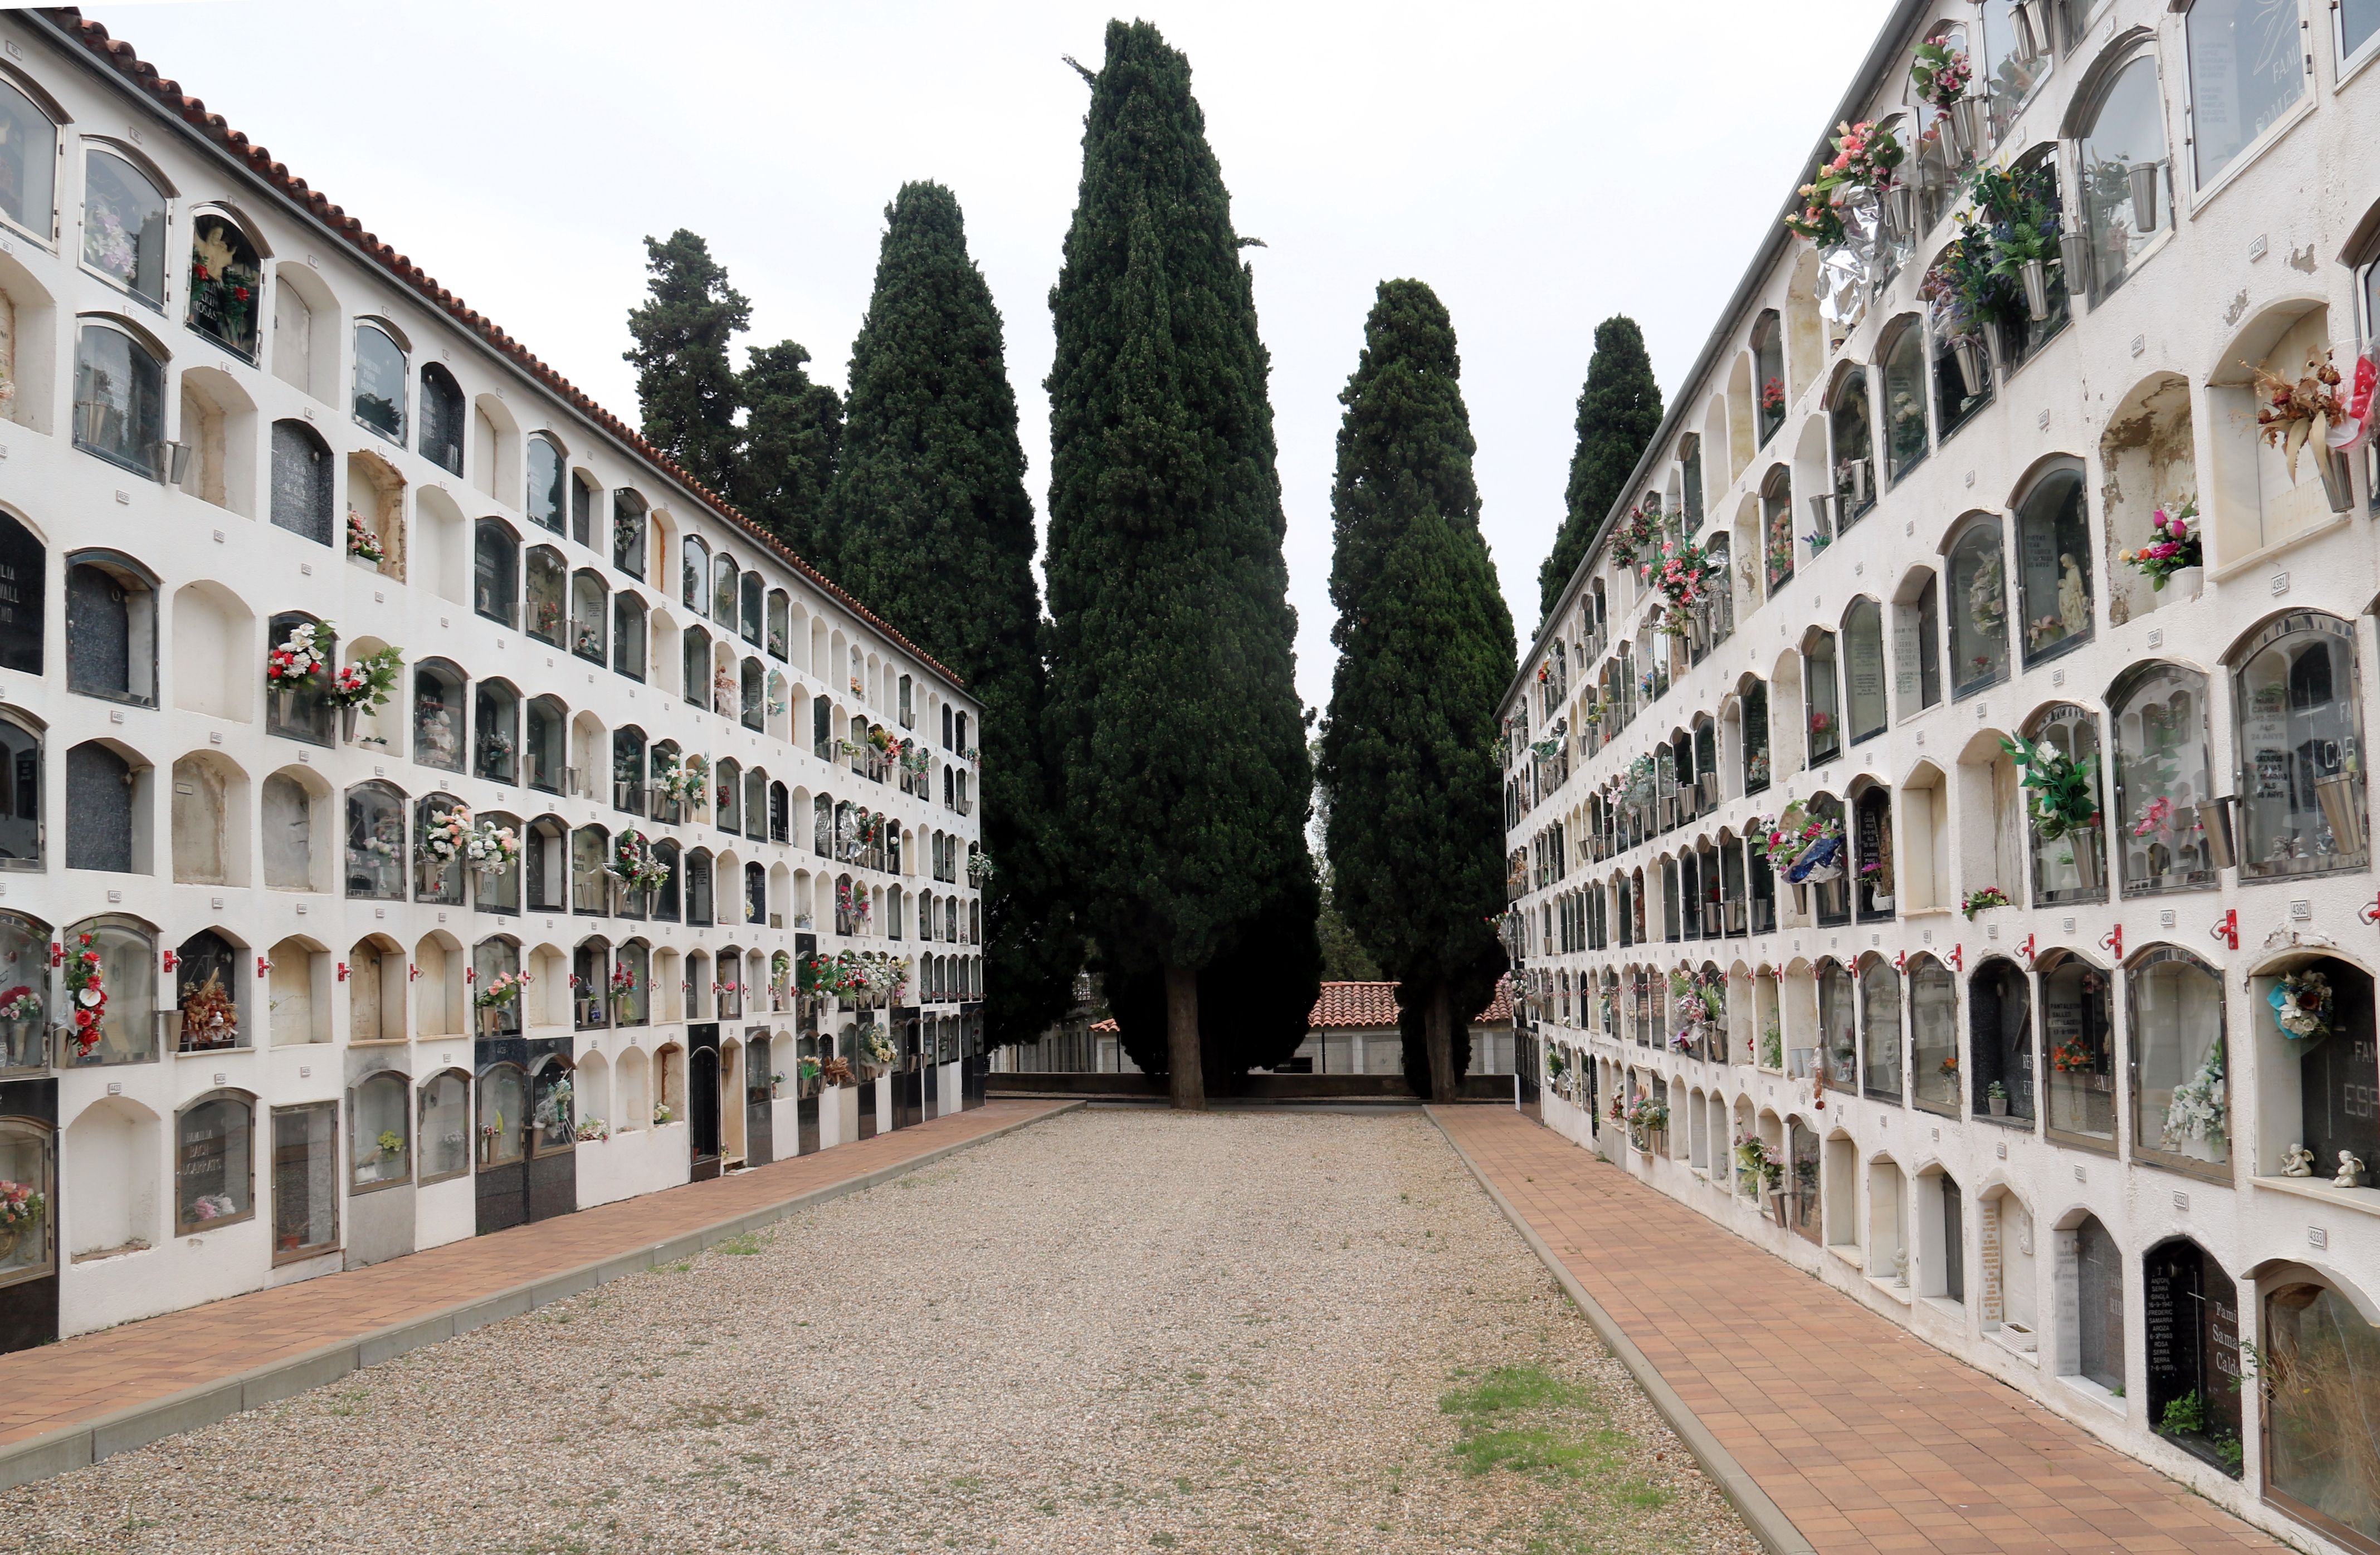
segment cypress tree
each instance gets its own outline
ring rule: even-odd
[[[1662,400],[1640,329],[1633,319],[1621,314],[1600,322],[1576,414],[1577,444],[1568,478],[1565,518],[1539,573],[1541,621],[1549,614],[1662,421]]]
[[[1365,350],[1345,389],[1334,488],[1333,640],[1340,652],[1322,742],[1321,778],[1329,797],[1328,849],[1336,905],[1369,953],[1396,982],[1410,1079],[1431,1098],[1451,1101],[1468,1052],[1466,1022],[1486,1005],[1506,958],[1488,918],[1503,908],[1504,876],[1498,705],[1516,669],[1512,626],[1479,524],[1473,438],[1460,388],[1456,339],[1445,308],[1426,284],[1402,279],[1382,283],[1366,325]]]
[[[1050,803],[1040,747],[1045,683],[1038,645],[1040,602],[1032,563],[1038,540],[1014,393],[1005,371],[1002,323],[987,284],[967,252],[963,215],[953,193],[936,183],[908,183],[888,207],[873,295],[852,352],[844,450],[831,504],[838,580],[964,678],[981,705],[983,837],[997,868],[988,889],[987,1000],[995,1043],[1037,1036],[1069,1009],[1081,952],[1065,896],[1053,877],[1044,835]]]
[[[749,302],[728,284],[726,271],[712,259],[703,238],[681,228],[664,242],[647,235],[649,286],[647,301],[627,314],[634,344],[623,357],[636,367],[644,438],[710,489],[723,495],[735,490],[740,433],[734,421],[739,405],[738,380],[729,357],[730,343],[748,324]]]
[[[745,513],[814,565],[850,587],[831,540],[827,520],[828,495],[843,446],[844,407],[832,386],[812,382],[807,371],[810,353],[793,341],[754,349],[736,386],[738,398],[747,412],[732,494]],[[912,619],[885,609],[871,596],[855,588],[854,592],[892,621],[906,622]]]
[[[1051,399],[1050,753],[1063,783],[1063,827],[1073,877],[1123,1024],[1133,978],[1161,981],[1167,1041],[1163,1058],[1176,1106],[1203,1106],[1206,1070],[1263,1061],[1291,1027],[1302,1031],[1318,980],[1317,885],[1303,837],[1312,779],[1297,693],[1266,353],[1258,335],[1251,279],[1184,59],[1148,23],[1110,22],[1103,66],[1091,79],[1078,200],[1051,301],[1057,347],[1047,386]],[[1200,1020],[1227,976],[1245,1037],[1232,1043],[1222,1022]]]

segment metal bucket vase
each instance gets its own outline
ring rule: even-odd
[[[2028,317],[2033,323],[2046,321],[2051,314],[2046,261],[2035,259],[2024,261],[2021,268],[2021,276],[2026,299]]]
[[[2068,833],[2080,889],[2090,891],[2101,889],[2102,882],[2101,830],[2095,827],[2075,827]]]
[[[359,723],[360,709],[352,705],[344,705],[338,709],[342,743],[353,744],[356,741]]]
[[[1961,161],[1979,157],[1991,141],[1988,102],[1985,97],[1971,90],[1952,103],[1948,115],[1954,142]]]
[[[1983,343],[1973,335],[1961,335],[1951,340],[1953,354],[1964,391],[1970,397],[1983,393],[1987,380]]]
[[[2316,795],[2339,852],[2348,855],[2361,854],[2364,850],[2363,825],[2354,775],[2344,772],[2314,779]]]
[[[2354,503],[2350,463],[2330,447],[2325,436],[2325,428],[2311,437],[2307,445],[2322,481],[2330,512],[2341,513],[2350,512]]]
[[[2158,219],[2156,204],[2158,163],[2151,162],[2129,166],[2125,172],[2132,208],[2134,231],[2144,237],[2157,230]]]
[[[1916,192],[1913,185],[1905,179],[1897,181],[1883,189],[1882,209],[1886,219],[1887,231],[1879,235],[1880,244],[1888,245],[1895,237],[1913,240],[1916,235]]]
[[[2018,53],[2022,57],[2030,59],[2044,56],[2052,51],[2053,42],[2047,0],[2018,0],[2010,9],[2018,35]]]
[[[2219,796],[2203,801],[2199,806],[2198,817],[2204,838],[2206,856],[2212,867],[2217,870],[2235,868],[2237,863],[2232,796]]]
[[[2089,295],[2095,287],[2095,264],[2092,247],[2086,235],[2079,231],[2062,231],[2058,238],[2060,266],[2068,291],[2074,295]]]

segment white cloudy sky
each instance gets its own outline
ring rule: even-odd
[[[1087,89],[1060,55],[1097,66],[1111,6],[1055,0],[982,5],[500,3],[201,3],[87,6],[89,14],[610,407],[636,419],[623,317],[643,288],[641,236],[686,226],[703,234],[753,304],[752,343],[798,339],[838,387],[869,291],[884,205],[901,181],[930,177],[954,188],[1002,315],[1037,505],[1047,500],[1046,373],[1052,347],[1047,300],[1074,201]],[[1330,491],[1339,404],[1377,281],[1409,274],[1429,282],[1451,307],[1462,344],[1487,530],[1520,633],[1536,624],[1536,571],[1560,521],[1575,405],[1597,319],[1625,311],[1643,323],[1665,392],[1684,373],[1887,11],[1888,0],[1709,0],[1685,5],[1310,5],[1205,0],[1145,10],[1187,54],[1242,232],[1267,241],[1251,254],[1272,381],[1304,696],[1319,707],[1330,693]]]

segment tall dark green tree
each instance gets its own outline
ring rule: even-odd
[[[1047,835],[1051,804],[1040,743],[1045,685],[1038,644],[1040,601],[1032,564],[1038,540],[1014,393],[1005,370],[1002,320],[967,249],[962,211],[952,191],[935,183],[905,184],[888,207],[872,299],[853,349],[843,455],[831,500],[837,579],[960,675],[981,705],[983,833],[997,870],[988,888],[987,1002],[993,1043],[1037,1037],[1070,1007],[1081,935],[1053,870]]]
[[[1638,324],[1620,314],[1600,322],[1576,414],[1577,442],[1566,489],[1566,515],[1539,573],[1541,621],[1549,614],[1659,426],[1663,412],[1661,395]]]
[[[812,382],[807,370],[810,353],[794,341],[754,349],[735,388],[747,413],[731,495],[745,513],[836,581],[851,586],[830,538],[829,495],[844,437],[843,403],[832,386]],[[853,591],[881,611],[882,602],[862,590]],[[915,619],[886,611],[888,619],[907,623]]]
[[[748,324],[749,302],[728,283],[726,271],[711,256],[703,238],[681,228],[664,241],[647,236],[649,291],[644,304],[630,310],[627,322],[635,344],[623,356],[637,368],[643,435],[697,479],[722,495],[735,491],[740,433],[735,420],[740,404],[739,379],[730,361],[730,344]]]
[[[1135,979],[1162,985],[1166,1067],[1177,1106],[1203,1106],[1207,1074],[1267,1061],[1284,1033],[1301,1031],[1318,981],[1318,886],[1303,836],[1312,781],[1293,672],[1294,614],[1288,606],[1267,354],[1258,334],[1251,276],[1184,59],[1149,24],[1111,21],[1087,116],[1078,200],[1051,302],[1057,347],[1047,386],[1051,399],[1050,754],[1063,784],[1062,822],[1072,874],[1127,1042],[1149,1017],[1131,991]],[[1201,1021],[1202,998],[1230,1004],[1232,1021]]]
[[[1345,389],[1334,488],[1333,640],[1340,652],[1321,749],[1334,902],[1367,951],[1397,982],[1402,1025],[1418,1029],[1427,1073],[1408,1075],[1434,1099],[1451,1100],[1467,1049],[1465,1023],[1486,1006],[1507,958],[1488,919],[1504,906],[1503,826],[1497,744],[1499,701],[1516,669],[1512,621],[1479,524],[1472,434],[1460,388],[1457,344],[1447,310],[1423,283],[1384,281],[1366,323],[1365,350]]]

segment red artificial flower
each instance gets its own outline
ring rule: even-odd
[[[237,286],[234,288],[235,299],[244,302],[249,300],[250,295],[249,289],[244,286]]]

